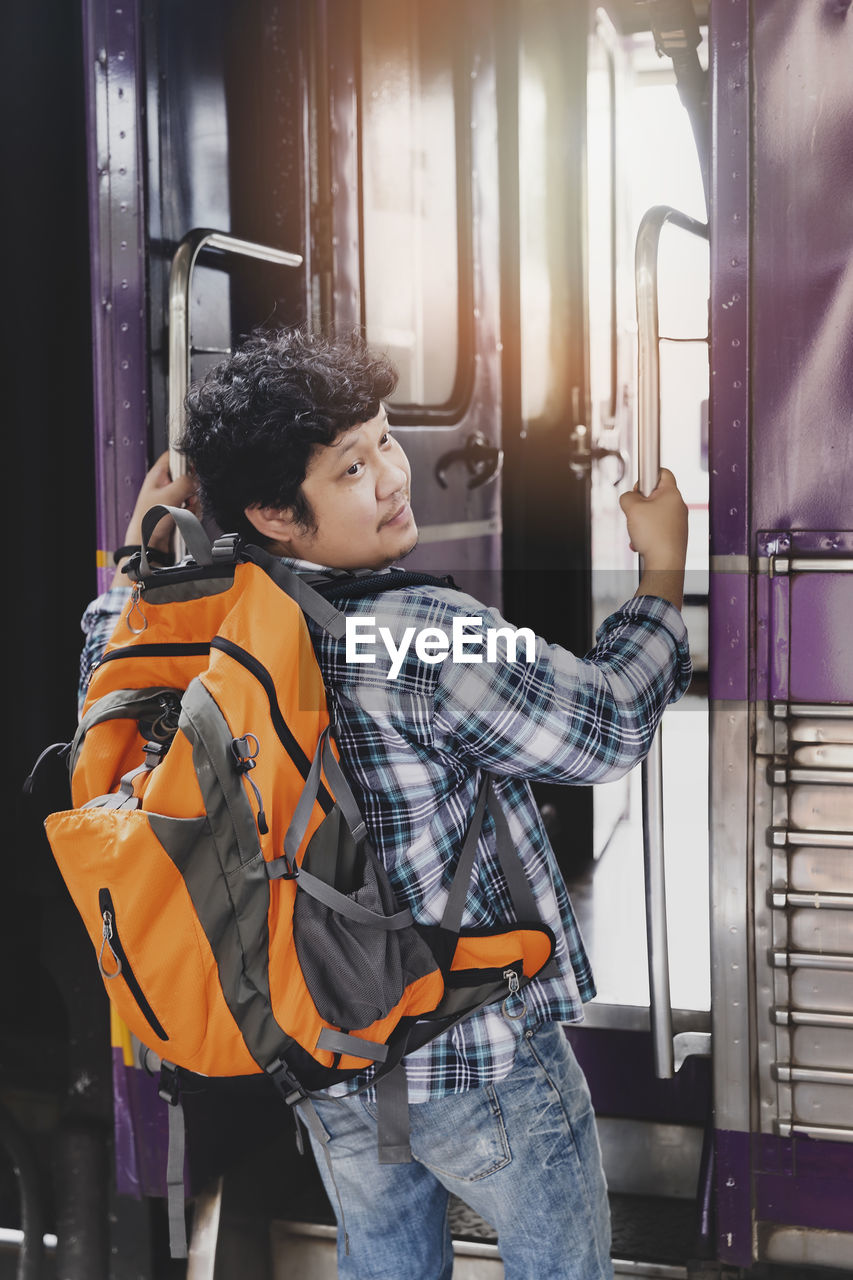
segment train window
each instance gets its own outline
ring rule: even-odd
[[[544,416],[549,388],[552,309],[551,292],[554,274],[549,268],[549,241],[546,223],[548,204],[539,196],[547,169],[546,130],[547,102],[545,84],[533,59],[522,54],[519,98],[520,166],[521,297],[524,320],[521,333],[522,415],[527,422]]]
[[[619,251],[616,200],[616,92],[614,54],[607,41],[607,32],[600,29],[590,41],[587,77],[587,248],[590,381],[593,432],[615,426],[618,390],[618,371],[617,260]]]
[[[364,316],[368,341],[389,353],[401,373],[394,405],[451,408],[459,398],[460,371],[468,353],[462,351],[460,318],[467,296],[460,231],[459,75],[457,67],[460,49],[458,11],[450,0],[393,0],[363,0],[361,8],[361,81],[363,106],[361,124]]]
[[[519,66],[519,198],[521,326],[521,413],[527,424],[544,425],[565,417],[565,407],[570,396],[566,354],[571,339],[570,328],[574,300],[571,295],[569,208],[572,199],[567,162],[560,67],[562,51],[549,34],[544,14],[532,7],[524,16]]]
[[[521,410],[525,425],[534,431],[558,429],[584,421],[587,377],[585,352],[586,304],[579,248],[583,238],[580,192],[584,148],[579,127],[585,116],[587,15],[577,6],[554,3],[521,5],[518,71],[519,223],[519,277],[521,312]]]

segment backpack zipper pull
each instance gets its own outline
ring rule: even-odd
[[[125,623],[128,629],[135,635],[141,634],[147,629],[148,621],[141,608],[140,598],[145,586],[141,581],[136,581],[133,585],[131,591],[131,606],[125,618]],[[138,615],[141,625],[134,626],[132,620],[135,613]]]
[[[113,931],[113,920],[112,913],[106,908],[102,915],[103,926],[101,946],[98,957],[98,965],[100,973],[105,979],[110,980],[120,975],[122,968],[122,963],[120,958],[116,953],[112,945]],[[107,947],[116,964],[115,970],[109,973],[105,968],[103,962],[104,952]]]
[[[520,979],[516,970],[511,968],[504,971],[503,976],[508,985],[508,993],[502,1004],[502,1011],[505,1017],[512,1020],[521,1020],[526,1014],[526,1003],[520,993]],[[509,1006],[514,999],[521,1005],[518,1012],[511,1012]]]
[[[246,733],[240,738],[233,738],[231,742],[231,748],[237,770],[245,777],[253,792],[258,809],[257,818],[257,824],[260,835],[267,835],[269,830],[264,810],[262,797],[259,789],[252,778],[248,776],[250,770],[254,769],[259,751],[259,741],[253,733]]]

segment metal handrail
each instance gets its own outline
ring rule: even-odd
[[[834,971],[846,971],[853,970],[853,954],[805,952],[786,950],[776,950],[769,953],[770,961],[774,968],[793,969],[816,969]]]
[[[848,555],[837,557],[805,556],[793,556],[789,555],[771,555],[770,560],[770,576],[774,577],[797,573],[819,572],[824,573],[853,573],[853,557]]]
[[[660,729],[642,766],[643,830],[647,938],[650,1000],[650,1020],[655,1071],[658,1078],[671,1078],[682,1062],[684,1045],[676,1045],[673,1034],[666,910],[662,750]],[[635,275],[638,333],[638,476],[640,492],[647,496],[657,486],[660,475],[660,343],[658,296],[658,266],[660,234],[668,223],[707,240],[709,226],[667,205],[650,208],[641,220],[635,246]],[[700,1043],[694,1036],[689,1051],[709,1051],[710,1037],[703,1036]]]
[[[796,891],[771,889],[768,894],[769,905],[776,910],[795,909],[834,910],[853,911],[853,893],[816,891]]]
[[[190,295],[193,274],[199,254],[204,250],[216,250],[224,254],[249,258],[283,266],[298,267],[304,262],[301,255],[247,241],[224,232],[203,228],[196,228],[187,233],[178,246],[171,262],[168,297],[169,334],[168,343],[168,429],[170,469],[173,479],[186,471],[185,459],[177,447],[183,428],[183,407],[191,376],[191,318]]]
[[[7,1107],[0,1103],[0,1148],[7,1156],[17,1181],[20,1211],[21,1241],[16,1272],[17,1280],[41,1280],[45,1273],[45,1240],[44,1236],[45,1210],[39,1170],[29,1138]]]
[[[811,829],[789,829],[785,827],[772,827],[770,831],[770,839],[773,847],[782,848],[787,846],[806,847],[814,845],[823,848],[838,848],[853,849],[853,832],[839,831],[826,831]]]
[[[801,1135],[809,1138],[849,1142],[853,1141],[853,1126],[829,1126],[801,1124],[790,1121],[784,1121],[776,1120],[774,1127],[775,1132],[779,1137],[789,1138]]]
[[[771,1011],[771,1020],[774,1025],[816,1027],[828,1029],[853,1029],[853,1014],[810,1010],[794,1010],[786,1008],[774,1007]]]

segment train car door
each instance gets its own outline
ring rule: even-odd
[[[591,645],[591,483],[588,328],[585,259],[585,129],[588,13],[582,7],[549,1],[511,6],[513,21],[505,34],[506,79],[502,115],[505,243],[501,283],[505,321],[505,378],[513,400],[505,418],[504,575],[508,617],[579,654]],[[588,866],[593,856],[593,803],[591,789],[535,785],[534,790],[560,864],[567,877]]]
[[[671,967],[678,1008],[709,1009],[707,865],[708,485],[708,331],[709,256],[701,168],[670,62],[659,57],[648,29],[619,29],[601,9],[591,29],[588,80],[587,206],[590,348],[592,498],[591,505],[593,626],[631,595],[636,587],[637,562],[629,547],[618,497],[639,475],[640,360],[654,364],[654,383],[659,393],[660,459],[675,474],[690,511],[684,610],[695,674],[687,696],[665,716],[662,737],[667,758],[664,797],[671,884],[670,925],[676,954]],[[610,900],[621,891],[610,867],[620,866],[619,877],[639,871],[639,861],[630,851],[640,847],[639,771],[618,783],[594,788],[596,880],[610,885],[600,896]],[[620,948],[608,948],[600,966],[602,995],[621,995],[616,1003],[641,1004],[649,999],[641,980],[632,987]],[[647,335],[646,300],[638,307],[639,279],[655,306],[654,332]],[[632,882],[630,893],[642,897],[642,880]],[[602,859],[612,841],[621,848]]]
[[[327,6],[318,45],[330,116],[318,133],[329,188],[327,272],[317,291],[324,312],[340,322],[364,323],[368,338],[392,352],[403,374],[390,418],[413,460],[415,505],[425,537],[411,561],[453,573],[460,586],[502,606],[506,617],[580,653],[592,644],[594,614],[632,595],[636,570],[622,538],[616,566],[606,555],[619,523],[618,484],[631,484],[635,340],[625,309],[633,310],[633,226],[625,223],[626,184],[614,150],[605,188],[588,184],[587,123],[595,73],[604,59],[608,105],[595,124],[613,138],[616,93],[661,79],[651,39],[597,30],[588,56],[589,11],[552,0],[532,4],[428,6],[367,0],[358,8]],[[602,980],[602,995],[573,1039],[597,1093],[611,1185],[630,1197],[642,1189],[676,1204],[675,1252],[691,1234],[709,1099],[707,1059],[691,1061],[676,1081],[655,1084],[649,1057],[639,800],[624,789],[595,816],[590,788],[536,788],[550,834],[575,896]],[[699,979],[676,987],[675,1030],[706,1032],[709,1022],[707,838],[702,805],[707,781],[706,701],[698,694],[687,752],[682,735],[670,736],[669,761],[687,766],[694,805],[682,806],[674,867],[682,872],[674,918],[680,949],[672,972]],[[707,470],[702,467],[703,402],[707,400],[707,245],[691,317],[669,333],[672,348],[705,369],[688,409],[696,517],[698,634],[706,601]],[[619,211],[619,221],[588,275],[587,232],[601,229],[593,200]],[[675,149],[675,169],[685,158],[698,183],[698,216],[703,214],[701,177],[686,122],[686,154]],[[665,66],[670,98],[659,107],[659,119],[681,113],[670,67]],[[671,450],[682,405],[670,412],[670,467],[683,473]],[[496,477],[497,449],[504,453],[503,473]],[[621,120],[632,110],[626,97],[620,104]]]
[[[651,351],[660,397],[661,463],[674,471],[691,512],[685,609],[695,677],[686,697],[665,715],[661,740],[666,902],[660,913],[668,956],[654,949],[650,990],[646,912],[650,883],[643,870],[642,771],[619,783],[593,789],[593,865],[571,884],[590,946],[599,995],[587,1009],[586,1023],[569,1034],[591,1082],[613,1202],[616,1256],[643,1257],[674,1265],[702,1246],[701,1199],[708,1189],[710,973],[707,808],[708,764],[708,471],[707,454],[709,262],[702,169],[670,59],[658,56],[645,8],[604,4],[591,18],[588,67],[586,197],[590,402],[586,448],[592,472],[591,505],[592,625],[631,595],[636,585],[637,562],[628,548],[617,498],[638,476],[639,361]],[[698,235],[663,217],[653,257],[635,270],[635,259],[656,223],[647,213],[653,206],[678,209]],[[667,1079],[658,1061],[664,985],[669,1042],[701,1052],[675,1058]],[[637,278],[652,276],[657,315],[652,335],[637,300]],[[631,1218],[643,1202],[650,1222],[647,1235]]]
[[[420,531],[420,545],[407,563],[452,574],[460,587],[500,607],[502,430],[506,412],[502,370],[500,173],[498,151],[496,30],[492,7],[472,0],[465,3],[371,0],[355,5],[334,2],[317,7],[316,78],[316,202],[314,238],[319,244],[314,281],[316,317],[321,324],[363,328],[369,342],[390,355],[399,372],[399,383],[390,405],[390,421],[412,463],[412,500]]]
[[[535,5],[366,0],[360,5],[322,8],[317,81],[328,77],[317,104],[329,103],[328,120],[318,122],[318,169],[329,190],[326,271],[317,284],[320,313],[337,324],[363,324],[368,340],[391,353],[402,374],[389,416],[413,463],[413,499],[422,538],[409,563],[452,574],[460,587],[503,609],[509,620],[577,650],[589,647],[589,472],[573,464],[574,431],[586,421],[587,395],[583,277],[582,180],[586,14],[578,7]],[[589,794],[542,787],[539,801],[566,858],[585,854],[592,838]]]

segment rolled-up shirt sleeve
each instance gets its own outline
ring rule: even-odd
[[[117,586],[110,588],[88,605],[81,620],[81,628],[85,637],[80,659],[80,671],[78,689],[78,711],[82,711],[91,675],[101,657],[130,594],[130,587]]]
[[[598,630],[595,647],[583,658],[534,636],[528,653],[521,635],[513,656],[499,632],[509,625],[493,610],[480,610],[481,627],[496,629],[496,660],[460,663],[449,660],[442,664],[436,687],[434,718],[435,740],[454,755],[482,768],[535,781],[587,783],[615,780],[646,757],[665,707],[684,693],[690,681],[691,667],[686,629],[679,610],[659,597],[637,596],[608,617]],[[465,647],[476,655],[476,643]]]

